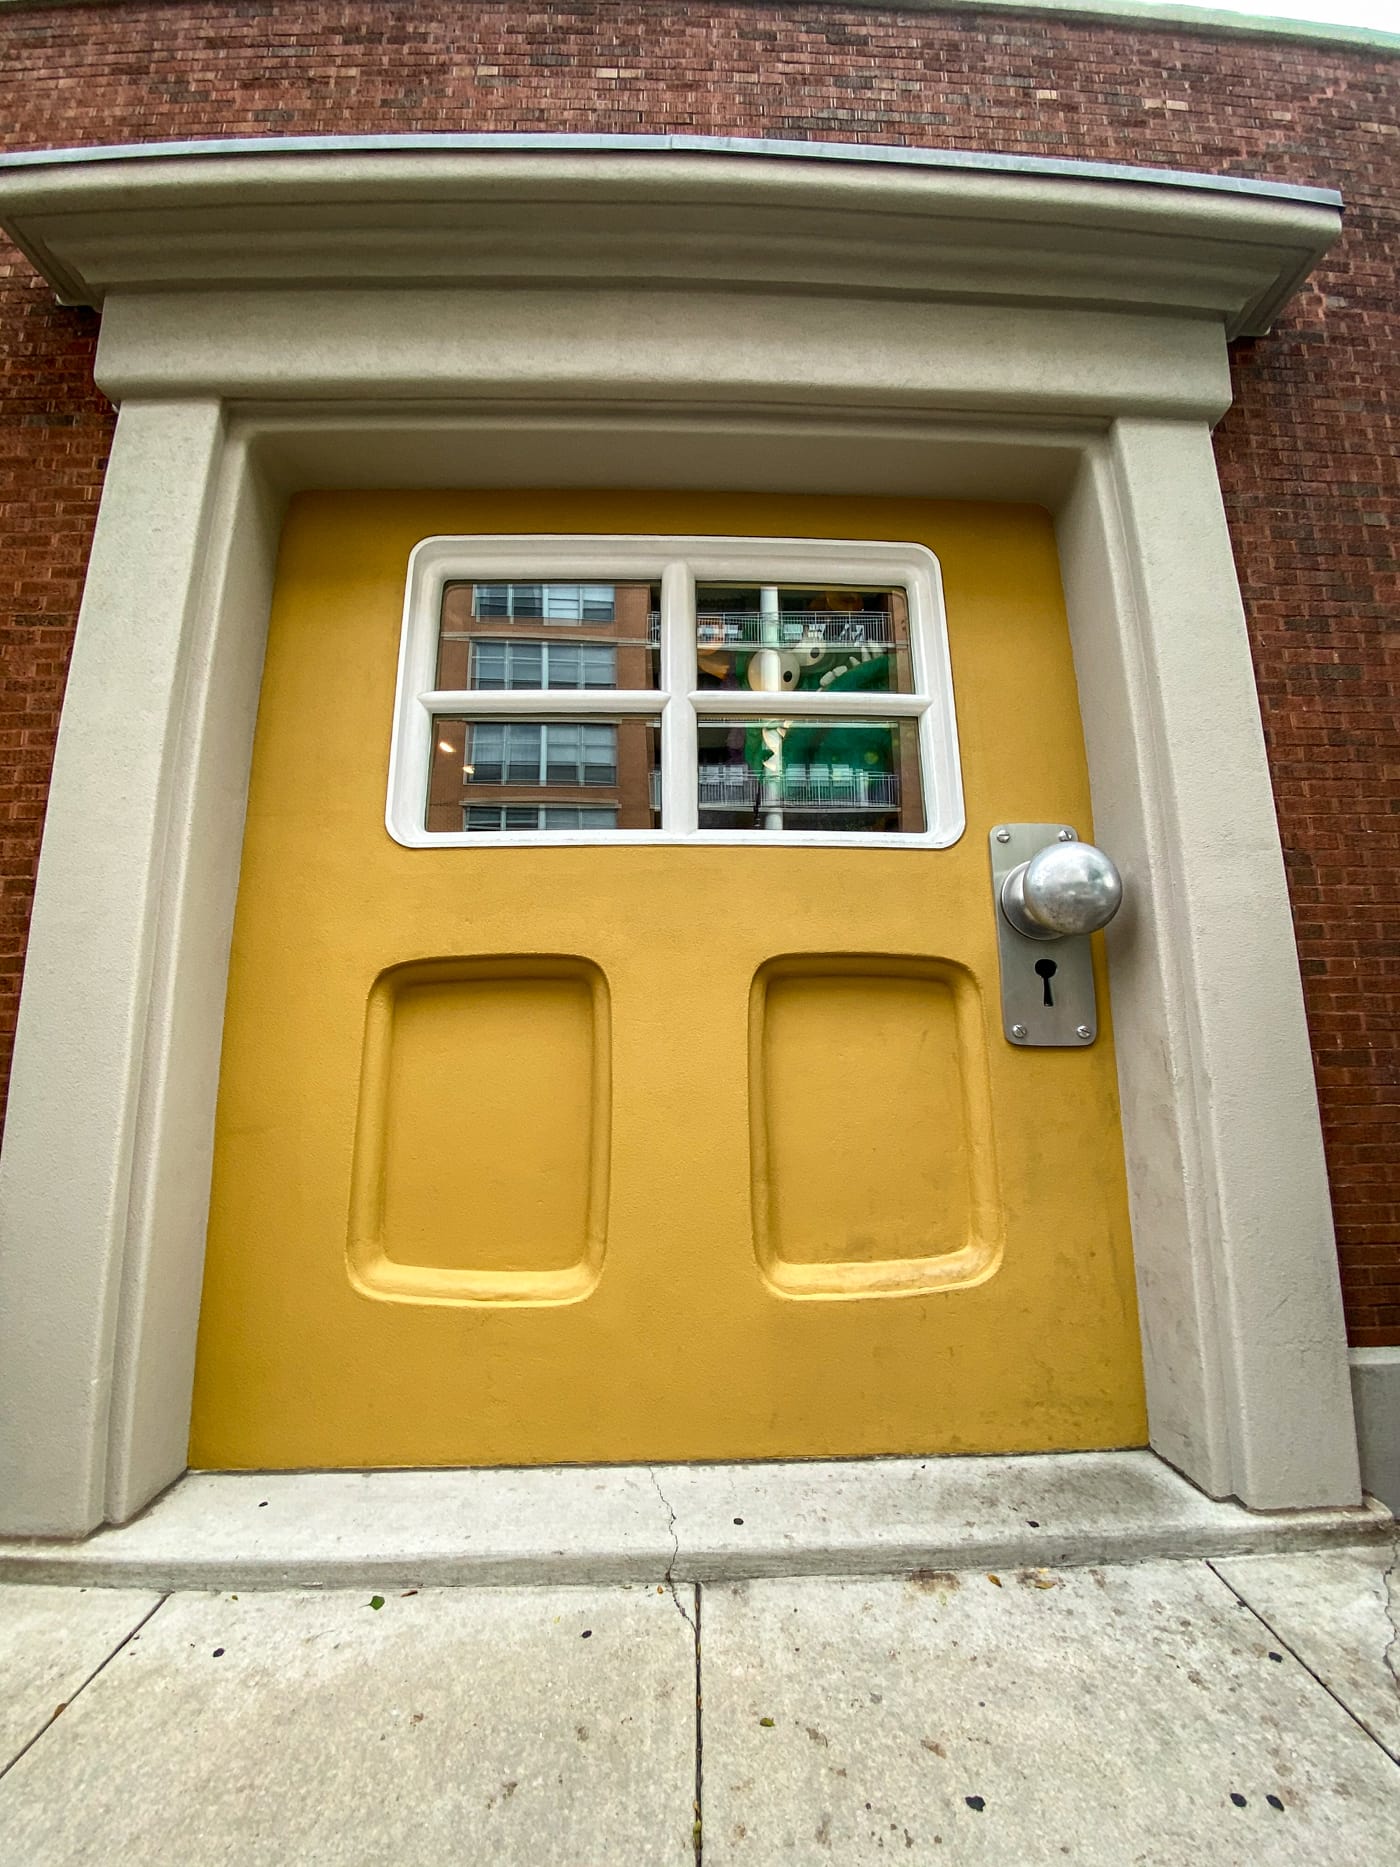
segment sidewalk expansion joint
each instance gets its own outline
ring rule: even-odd
[[[1302,1655],[1284,1633],[1276,1626],[1222,1574],[1213,1561],[1207,1560],[1205,1565],[1228,1590],[1290,1655],[1345,1714],[1393,1763],[1400,1765],[1400,1757],[1328,1683]],[[1389,1577],[1397,1565],[1393,1565],[1386,1575],[1387,1615],[1393,1628],[1395,1624],[1389,1610]],[[1387,1646],[1384,1657],[1388,1667],[1396,1643],[1393,1639]]]
[[[65,1701],[58,1705],[47,1720],[9,1760],[0,1766],[1,1781],[52,1727],[96,1678],[140,1633],[171,1596],[166,1593],[136,1622],[128,1632],[81,1682]]]
[[[697,1582],[694,1586],[695,1677],[695,1754],[694,1821],[693,1833],[696,1867],[703,1867],[703,1703],[702,1680],[701,1625],[702,1585]]]

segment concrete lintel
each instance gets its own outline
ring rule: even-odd
[[[431,403],[614,402],[793,409],[814,403],[897,420],[911,408],[1048,420],[1108,418],[1120,413],[1219,420],[1230,401],[1227,354],[1218,323],[1185,316],[1126,317],[1105,311],[909,303],[841,297],[556,287],[525,292],[466,288],[363,292],[320,290],[196,294],[121,291],[106,303],[95,374],[111,398],[219,395],[240,402],[297,401]]]

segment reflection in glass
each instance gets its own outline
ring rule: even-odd
[[[475,593],[474,614],[481,618],[530,620],[541,619],[554,623],[570,624],[587,622],[610,623],[615,620],[616,594],[613,584],[550,583],[478,584],[473,586]]]
[[[659,631],[652,618],[659,604],[659,588],[646,583],[513,582],[488,584],[462,582],[446,586],[441,605],[436,685],[442,691],[533,689],[655,689],[659,680]]]
[[[476,832],[552,829],[610,829],[618,827],[617,808],[568,805],[467,805],[463,828]]]
[[[434,743],[425,828],[438,832],[656,828],[660,823],[659,721],[645,718],[559,720],[478,720],[438,717],[433,721]]]
[[[760,692],[907,693],[914,691],[907,596],[903,590],[702,584],[698,587],[696,625],[700,688],[743,689]]]
[[[698,793],[701,830],[806,831],[857,833],[921,833],[925,826],[921,797],[917,726],[913,721],[795,719],[729,720],[705,718],[699,722]]]

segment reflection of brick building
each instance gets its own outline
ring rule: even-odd
[[[658,820],[655,776],[659,745],[659,723],[643,718],[473,719],[443,715],[437,719],[426,824],[430,831],[649,828]],[[647,584],[458,584],[444,592],[437,677],[440,691],[649,689],[656,685],[649,621],[657,596]]]

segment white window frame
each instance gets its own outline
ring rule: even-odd
[[[409,561],[390,757],[386,827],[397,843],[413,848],[684,843],[737,846],[920,849],[951,847],[963,833],[965,819],[953,689],[940,566],[932,551],[914,543],[684,536],[430,536],[415,546]],[[657,829],[508,832],[429,831],[424,827],[436,718],[527,721],[647,718],[660,720],[662,823]],[[794,830],[702,830],[698,823],[697,721],[702,718],[768,718],[777,713],[786,718],[846,718],[917,722],[926,829],[921,833]],[[576,689],[443,690],[436,687],[439,620],[444,587],[459,582],[657,582],[661,589],[661,674],[656,690]],[[725,689],[699,690],[694,620],[697,583],[902,587],[907,592],[914,692],[907,694],[748,693]]]

